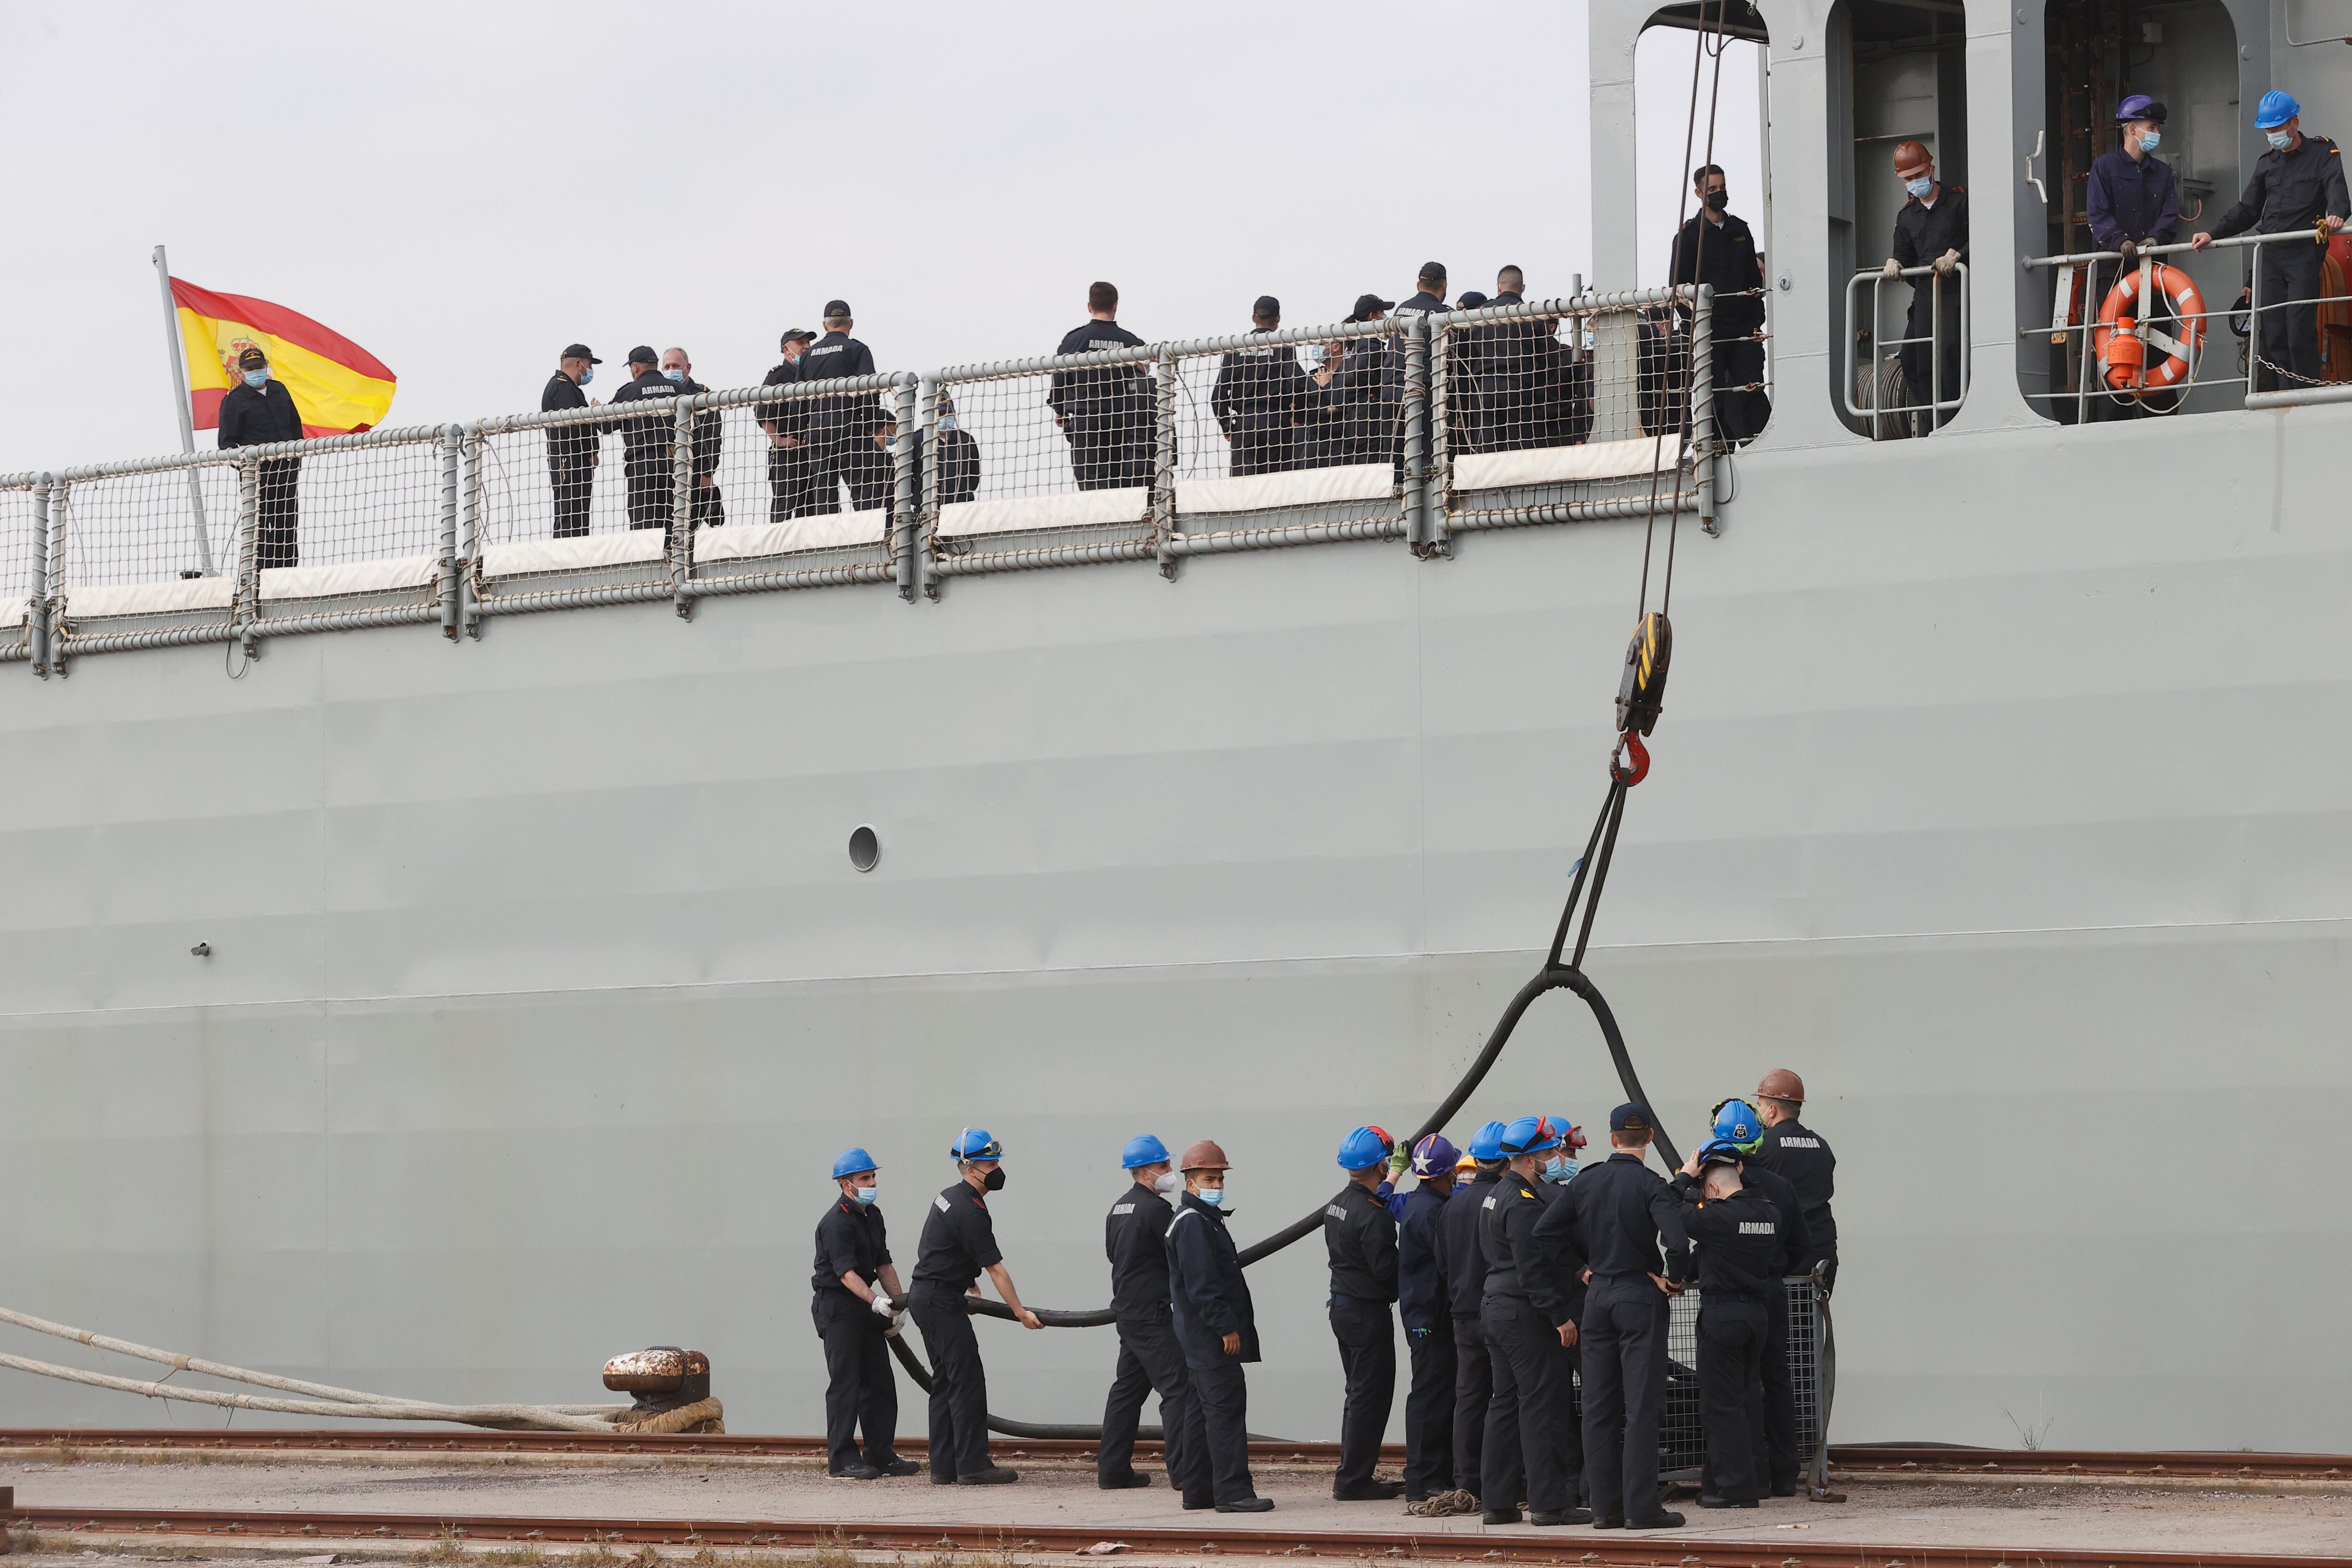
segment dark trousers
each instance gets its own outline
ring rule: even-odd
[[[893,471],[889,456],[876,447],[870,437],[857,434],[848,423],[821,423],[811,426],[814,445],[811,476],[810,510],[820,515],[841,511],[840,489],[845,483],[852,493],[848,510],[869,510],[885,508],[890,496]]]
[[[1668,1300],[1646,1275],[1608,1279],[1596,1274],[1590,1287],[1580,1343],[1587,1494],[1597,1518],[1647,1520],[1662,1512],[1659,1485],[1659,1431],[1666,1387]]]
[[[1406,1461],[1404,1478],[1407,1498],[1419,1499],[1449,1489],[1453,1485],[1457,1352],[1450,1321],[1442,1319],[1435,1328],[1423,1331],[1407,1331],[1411,1373],[1405,1413]]]
[[[715,471],[698,471],[690,506],[689,523],[692,528],[724,525],[725,521],[723,497],[716,479]]]
[[[933,1385],[929,1412],[929,1466],[933,1478],[950,1479],[992,1468],[986,1426],[987,1401],[984,1371],[962,1293],[938,1285],[918,1284],[910,1291],[911,1310],[930,1358]]]
[[[825,1398],[829,1470],[839,1472],[861,1461],[856,1433],[862,1428],[864,1438],[863,1462],[880,1468],[894,1461],[898,1398],[882,1319],[845,1289],[817,1290],[813,1302],[813,1318],[824,1345],[829,1380]]]
[[[1246,1424],[1246,1385],[1242,1363],[1235,1358],[1223,1355],[1214,1338],[1204,1347],[1188,1346],[1185,1352],[1191,1385],[1189,1397],[1183,1402],[1181,1490],[1186,1502],[1235,1502],[1255,1495],[1248,1463]]]
[[[1755,1435],[1763,1424],[1761,1373],[1768,1318],[1762,1303],[1713,1295],[1703,1300],[1697,1325],[1697,1376],[1704,1450],[1703,1490],[1733,1502],[1759,1499],[1763,1489],[1755,1465]]]
[[[586,536],[590,531],[590,513],[594,464],[587,456],[555,460],[551,466],[551,481],[553,493],[554,519],[552,536],[559,539]]]
[[[1712,348],[1712,380],[1716,394],[1713,405],[1717,432],[1722,440],[1743,443],[1759,435],[1769,412],[1769,399],[1762,390],[1747,390],[1763,380],[1765,363],[1763,344],[1742,338],[1715,340]]]
[[[2261,356],[2272,369],[2257,368],[2257,390],[2297,390],[2317,383],[2321,372],[2317,324],[2317,305],[2326,251],[2308,241],[2284,242],[2260,247],[2260,302],[2263,308],[2257,334]]]
[[[767,455],[767,472],[771,490],[770,522],[778,522],[807,514],[811,508],[811,452],[805,446],[790,448],[771,447]]]
[[[1163,1309],[1150,1315],[1123,1316],[1117,1322],[1120,1350],[1102,1422],[1102,1438],[1097,1456],[1098,1480],[1113,1482],[1133,1472],[1132,1455],[1145,1395],[1158,1394],[1165,1464],[1171,1485],[1181,1489],[1187,1471],[1181,1457],[1186,1405],[1190,1396],[1190,1378],[1169,1310]]]
[[[1296,431],[1286,425],[1262,428],[1237,425],[1229,437],[1231,451],[1230,475],[1234,478],[1294,470],[1297,466]]]
[[[299,458],[265,459],[257,465],[257,492],[255,529],[255,562],[257,569],[293,567],[299,563],[298,536]]]
[[[1148,416],[1130,416],[1075,415],[1068,417],[1066,431],[1076,483],[1081,490],[1146,486],[1151,482]]]
[[[1964,351],[1959,338],[1959,276],[1956,273],[1942,280],[1940,319],[1934,327],[1935,343],[1928,342],[1930,317],[1937,313],[1931,300],[1937,291],[1932,275],[1912,280],[1915,292],[1903,335],[1922,341],[1906,343],[1899,352],[1908,387],[1907,404],[1926,405],[1937,401],[1950,403],[1961,396]],[[1950,407],[1932,416],[1934,426],[1948,422],[1958,409]]]
[[[1792,1491],[1798,1482],[1800,1468],[1795,1398],[1789,1360],[1789,1318],[1787,1288],[1777,1278],[1769,1282],[1765,1304],[1766,1328],[1760,1360],[1762,1427],[1755,1445],[1759,1457],[1758,1471],[1776,1492]]]
[[[1345,1377],[1339,1461],[1334,1482],[1335,1492],[1370,1484],[1393,1404],[1396,1364],[1393,1320],[1389,1304],[1333,1297],[1328,1309]]]
[[[1454,1476],[1455,1488],[1483,1498],[1482,1464],[1486,1411],[1492,1394],[1492,1372],[1481,1319],[1458,1316],[1452,1321],[1456,1356],[1454,1417]]]
[[[1575,1507],[1581,1487],[1582,1443],[1572,1425],[1573,1353],[1559,1343],[1558,1331],[1527,1299],[1497,1294],[1485,1300],[1485,1325],[1495,1388],[1488,1406],[1481,1498],[1490,1509],[1508,1510],[1520,1497],[1536,1511],[1557,1512]]]
[[[674,461],[666,458],[633,456],[625,460],[628,511],[631,530],[668,527],[674,509]]]

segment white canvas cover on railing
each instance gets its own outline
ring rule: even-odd
[[[90,617],[208,610],[228,610],[233,605],[235,584],[231,577],[218,576],[72,587],[67,595],[67,612],[69,616]]]
[[[441,571],[436,556],[410,556],[328,564],[262,569],[258,574],[260,596],[266,600],[335,596],[434,585]]]
[[[1641,437],[1511,451],[1471,454],[1456,458],[1453,464],[1453,488],[1460,491],[1627,478],[1657,470],[1671,473],[1678,466],[1680,436],[1662,435],[1652,439]]]
[[[1141,523],[1149,515],[1151,493],[1150,487],[1124,487],[948,504],[940,507],[935,531],[940,536],[961,535],[1080,526],[1100,526]]]
[[[1181,479],[1175,489],[1179,514],[1227,513],[1392,499],[1397,493],[1395,468],[1391,462],[1317,468],[1235,478]]]
[[[491,577],[551,573],[663,560],[667,553],[666,536],[660,528],[590,534],[577,538],[530,540],[483,546],[480,557],[481,573]]]
[[[698,531],[695,535],[693,552],[697,563],[773,556],[803,551],[882,544],[887,536],[889,517],[887,509],[869,509],[846,512],[820,513],[765,523],[734,524]]]

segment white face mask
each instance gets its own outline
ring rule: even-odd
[[[1172,1171],[1165,1173],[1154,1179],[1152,1185],[1155,1191],[1162,1194],[1171,1194],[1182,1187],[1183,1182],[1181,1175]]]
[[[1906,181],[1905,187],[1908,195],[1915,198],[1925,200],[1934,188],[1934,182],[1931,177],[1922,177]]]
[[[2294,138],[2291,132],[2284,130],[2275,130],[2266,132],[2266,140],[2273,150],[2286,151],[2293,142]]]
[[[862,1205],[870,1205],[877,1201],[878,1194],[878,1180],[876,1184],[856,1186],[853,1188],[853,1194],[856,1200]]]
[[[2153,152],[2159,147],[2161,141],[2161,132],[2152,130],[2143,133],[2140,139],[2141,149],[2145,152]]]
[[[250,370],[243,373],[242,378],[246,385],[252,388],[258,389],[266,385],[269,378],[267,370]]]
[[[664,377],[674,384],[682,384],[686,378],[686,372],[682,369],[668,369],[662,372]]]
[[[1202,1188],[1196,1194],[1202,1203],[1213,1207],[1222,1207],[1224,1194],[1223,1188]]]

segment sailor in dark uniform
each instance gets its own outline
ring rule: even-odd
[[[1046,402],[1068,444],[1078,488],[1083,490],[1148,486],[1152,482],[1151,437],[1154,416],[1151,380],[1139,362],[1054,372]],[[1143,346],[1144,341],[1117,323],[1118,289],[1099,280],[1089,287],[1087,321],[1066,334],[1054,352],[1059,356]]]
[[[1162,1142],[1147,1133],[1128,1142],[1121,1163],[1132,1178],[1130,1186],[1112,1205],[1106,1220],[1106,1252],[1111,1267],[1111,1308],[1118,1332],[1119,1352],[1105,1413],[1097,1459],[1097,1485],[1105,1490],[1147,1486],[1150,1478],[1133,1469],[1132,1454],[1144,1397],[1155,1392],[1159,1395],[1164,1464],[1172,1486],[1181,1489],[1186,1469],[1180,1451],[1191,1381],[1172,1322],[1165,1237],[1175,1210],[1164,1194],[1180,1192],[1182,1184]]]
[[[554,521],[552,538],[580,537],[588,533],[594,466],[599,461],[602,430],[591,421],[551,426],[546,431],[547,459],[553,497]],[[543,390],[541,412],[590,407],[583,388],[593,379],[594,365],[601,363],[584,344],[575,342],[562,350],[558,368]]]
[[[641,345],[630,351],[626,364],[633,378],[615,392],[613,404],[646,402],[657,405],[656,409],[622,424],[628,509],[631,530],[667,528],[673,510],[675,416],[669,400],[679,395],[683,375],[674,383],[658,369],[659,357],[650,346]]]
[[[1969,208],[1966,190],[1937,181],[1932,157],[1921,142],[1905,140],[1894,152],[1895,169],[1908,196],[1896,216],[1890,255],[1884,269],[1890,278],[1907,268],[1932,267],[1934,277],[1911,279],[1913,293],[1904,335],[1910,340],[1900,351],[1911,404],[1954,403],[1961,396],[1965,360],[1959,334],[1961,280],[1954,269],[1969,259]],[[1955,409],[1934,411],[1931,424],[1947,423]]]
[[[1760,1377],[1768,1321],[1765,1298],[1779,1288],[1782,1220],[1770,1202],[1741,1181],[1739,1152],[1730,1144],[1713,1140],[1693,1153],[1671,1185],[1686,1205],[1682,1222],[1694,1245],[1700,1300],[1697,1327],[1697,1375],[1705,1458],[1699,1502],[1702,1509],[1758,1508],[1764,1482],[1754,1468],[1755,1435],[1762,1424]]]
[[[898,1400],[886,1340],[898,1331],[906,1310],[904,1290],[888,1251],[885,1221],[877,1203],[877,1164],[863,1148],[851,1148],[836,1158],[832,1172],[839,1190],[816,1227],[812,1314],[825,1351],[828,1382],[825,1402],[828,1449],[827,1476],[836,1479],[864,1479],[915,1474],[919,1466],[894,1454]],[[861,1456],[856,1436],[862,1427],[865,1447]]]
[[[2263,95],[2254,121],[2271,146],[2257,161],[2244,192],[2211,230],[2192,235],[2192,245],[2201,250],[2213,240],[2243,233],[2339,232],[2352,214],[2341,153],[2334,142],[2300,132],[2300,104],[2287,92],[2273,89]],[[2292,390],[2315,384],[2321,376],[2316,315],[2326,251],[2320,246],[2284,241],[2259,247],[2261,321],[2256,340],[2261,351],[2255,384],[2257,390]]]
[[[259,347],[248,346],[241,352],[237,363],[241,384],[228,390],[219,405],[217,444],[221,449],[302,440],[302,417],[289,391],[269,374],[268,358]],[[260,570],[299,565],[299,457],[265,458],[256,464],[255,563]]]
[[[1001,1146],[985,1130],[967,1128],[960,1134],[950,1151],[957,1164],[958,1180],[933,1199],[921,1236],[910,1297],[912,1310],[932,1361],[933,1387],[929,1405],[929,1465],[933,1484],[989,1485],[1017,1480],[1017,1471],[993,1464],[988,1452],[986,1379],[964,1298],[978,1294],[978,1276],[986,1271],[1016,1320],[1031,1330],[1043,1329],[1039,1318],[1022,1305],[995,1241],[985,1194],[1005,1185]]]

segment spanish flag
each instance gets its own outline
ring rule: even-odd
[[[188,374],[194,424],[196,428],[217,428],[220,401],[241,377],[235,362],[245,348],[258,347],[268,356],[272,374],[287,387],[301,415],[306,438],[368,430],[383,421],[396,389],[396,374],[359,345],[301,314],[261,300],[208,290],[173,278],[170,281]]]

